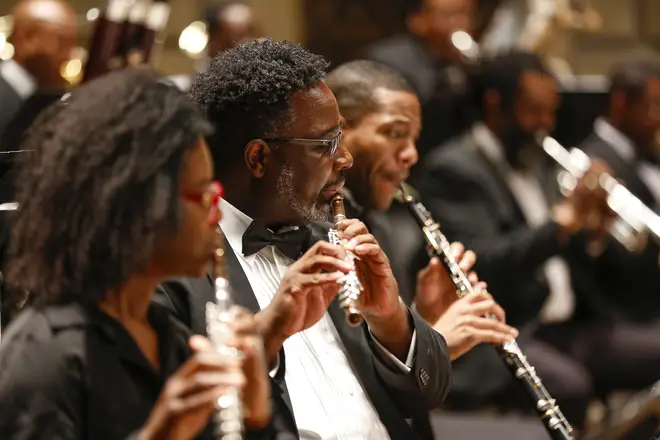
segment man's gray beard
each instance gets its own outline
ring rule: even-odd
[[[294,177],[294,168],[289,164],[284,162],[276,183],[276,189],[280,197],[302,218],[309,222],[316,222],[327,221],[329,217],[329,205],[323,206],[319,206],[315,203],[306,207],[301,200],[296,196],[293,183]]]

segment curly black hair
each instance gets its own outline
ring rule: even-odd
[[[393,91],[415,94],[412,88],[403,76],[393,69],[377,62],[364,60],[357,60],[341,64],[327,75],[326,83],[336,97],[340,111],[349,123],[357,124],[367,115],[377,110],[379,104],[376,100],[374,94],[375,90],[381,88]]]
[[[198,76],[188,95],[201,107],[206,117],[215,125],[215,131],[207,140],[212,150],[217,175],[222,179],[223,172],[230,168],[238,158],[242,158],[245,146],[252,139],[277,136],[278,132],[286,129],[290,117],[289,108],[290,98],[293,93],[311,86],[322,80],[325,76],[328,63],[323,57],[313,54],[299,45],[284,41],[278,42],[267,39],[245,43],[220,53],[211,61],[209,69]]]
[[[120,288],[128,278],[144,269],[150,260],[157,245],[163,237],[176,231],[179,223],[179,178],[184,152],[194,147],[197,140],[211,132],[211,126],[182,92],[162,82],[149,70],[140,67],[110,74],[78,88],[65,103],[49,109],[30,132],[24,148],[35,150],[19,166],[17,201],[20,207],[13,222],[6,281],[14,297],[27,293],[41,305],[70,302],[92,303],[105,297],[108,291]]]
[[[502,107],[507,110],[511,110],[517,97],[521,78],[526,73],[534,73],[546,76],[553,76],[541,59],[534,53],[516,50],[513,50],[506,53],[500,54],[484,63],[483,67],[475,82],[475,96],[481,117],[485,117],[483,108],[485,95],[489,90],[496,90],[499,94]]]

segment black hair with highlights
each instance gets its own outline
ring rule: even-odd
[[[36,122],[24,148],[36,150],[20,163],[17,200],[20,207],[12,224],[7,281],[13,295],[29,294],[39,305],[71,302],[92,303],[104,298],[108,292],[119,288],[132,276],[146,268],[162,239],[175,232],[179,223],[179,179],[185,152],[193,148],[199,138],[210,134],[211,128],[195,106],[178,89],[160,82],[148,69],[127,69],[105,76],[78,88],[66,102],[50,109]]]

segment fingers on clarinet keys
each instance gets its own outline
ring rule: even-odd
[[[518,331],[514,328],[504,324],[504,311],[488,294],[472,293],[464,297],[452,304],[445,314],[434,324],[434,329],[444,336],[449,347],[453,360],[461,356],[478,344],[485,343],[500,345],[513,340],[518,336]]]

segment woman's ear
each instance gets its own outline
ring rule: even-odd
[[[263,140],[257,139],[249,142],[245,149],[244,158],[247,167],[255,178],[263,178],[265,174],[272,156],[272,150]]]

